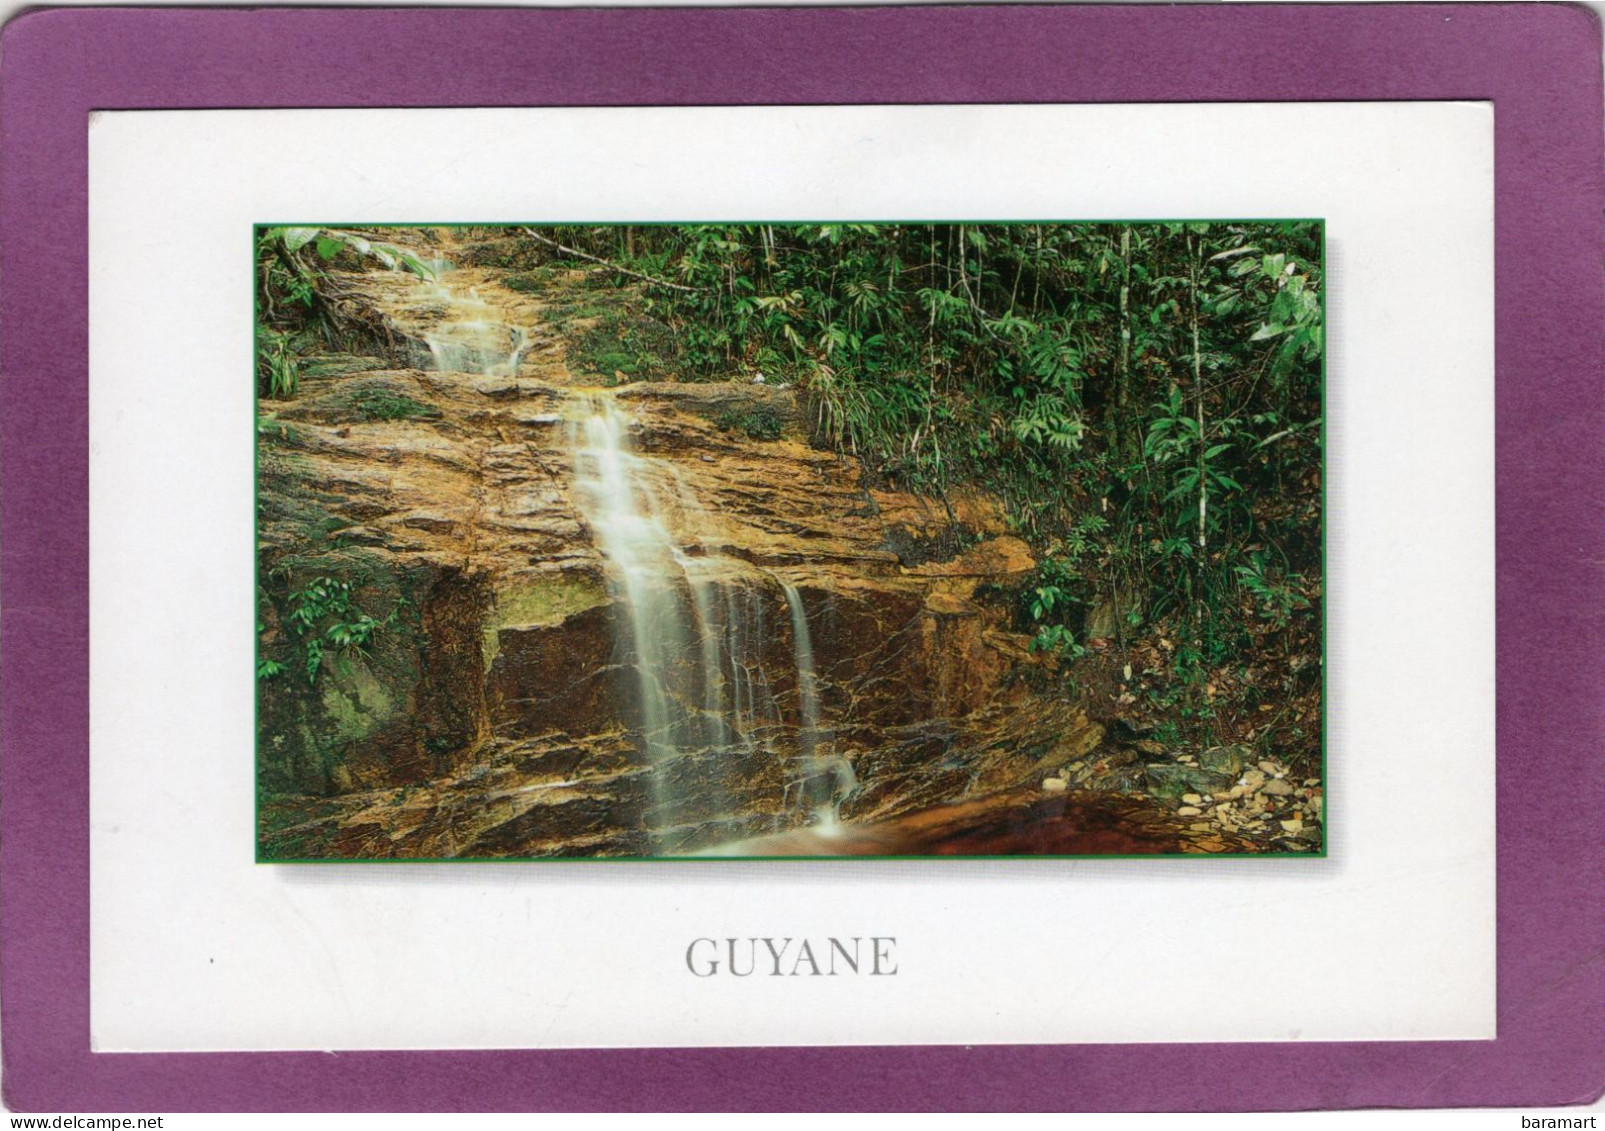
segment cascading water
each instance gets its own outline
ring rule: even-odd
[[[650,824],[664,852],[707,845],[709,839],[752,832],[744,814],[732,811],[746,777],[763,774],[753,755],[782,762],[781,819],[800,810],[818,825],[834,825],[839,802],[857,785],[847,759],[822,749],[819,683],[806,611],[798,588],[747,562],[709,550],[697,533],[703,509],[671,461],[637,455],[629,445],[630,418],[612,395],[597,391],[576,396],[568,432],[574,460],[576,499],[605,562],[618,613],[617,631],[634,664],[640,728],[653,779]],[[765,603],[782,595],[790,614],[792,673],[797,689],[796,724],[787,725],[766,655]]]
[[[425,261],[434,277],[426,294],[444,307],[443,318],[423,337],[437,371],[469,373],[495,377],[516,377],[529,343],[525,329],[498,320],[493,307],[480,296],[475,288],[469,286],[466,292],[450,283],[451,264],[437,256]]]
[[[628,441],[632,417],[612,394],[578,390],[569,401],[567,437],[573,463],[576,503],[606,564],[620,654],[633,666],[633,695],[644,753],[651,768],[647,823],[662,853],[693,849],[803,821],[834,829],[840,802],[858,786],[850,762],[833,750],[833,736],[822,727],[819,678],[804,599],[796,585],[751,563],[710,549],[704,536],[712,522],[675,462],[637,454]],[[423,337],[436,372],[515,377],[529,343],[524,329],[503,321],[473,287],[454,281],[454,266],[437,254],[424,260],[433,274],[422,293],[441,313]],[[754,805],[753,783],[777,774],[778,810],[771,829],[754,828],[753,813],[776,805]],[[784,631],[789,613],[790,649],[775,649],[772,635]],[[796,703],[790,719],[783,707],[794,679]]]
[[[794,585],[781,582],[791,618],[799,684],[803,749],[805,754],[811,757],[818,734],[819,720],[817,677],[815,669],[811,635],[800,593]]]
[[[662,769],[678,756],[686,722],[673,677],[682,665],[690,635],[675,582],[684,576],[677,548],[664,522],[660,502],[642,459],[627,448],[627,422],[611,398],[583,397],[582,410],[570,427],[579,506],[586,517],[599,550],[611,566],[609,580],[621,605],[636,662],[643,737],[654,768]],[[669,799],[657,797],[660,806]]]
[[[817,672],[815,668],[812,638],[800,592],[794,585],[781,581],[791,620],[801,713],[800,742],[801,747],[800,776],[794,780],[799,802],[810,809],[813,822],[822,828],[833,829],[838,825],[840,804],[857,786],[856,776],[847,758],[829,751],[820,754],[821,738]]]

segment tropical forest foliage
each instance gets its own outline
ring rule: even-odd
[[[599,286],[630,288],[639,297],[625,317],[609,311],[598,348],[613,379],[761,380],[798,389],[816,442],[858,459],[869,481],[906,487],[939,500],[976,485],[1002,497],[1041,565],[1031,583],[1007,598],[1038,649],[1057,653],[1070,688],[1109,675],[1118,691],[1123,653],[1141,641],[1164,659],[1168,678],[1129,688],[1132,710],[1223,741],[1280,722],[1280,740],[1318,756],[1323,518],[1323,232],[1319,222],[747,225],[520,228],[511,253],[504,228],[482,232],[516,287],[538,288],[543,272],[583,267]],[[262,321],[259,380],[266,396],[294,393],[290,336],[319,324],[319,261],[378,254],[409,270],[426,271],[374,232],[268,228],[259,240]],[[758,435],[767,422],[731,419],[726,426]]]

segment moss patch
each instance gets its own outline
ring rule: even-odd
[[[351,663],[348,670],[340,670],[335,679],[325,682],[322,691],[322,704],[327,717],[333,726],[335,741],[348,741],[367,737],[395,714],[395,698],[360,660]]]
[[[309,378],[336,377],[351,373],[372,371],[384,368],[387,362],[380,357],[345,354],[319,354],[301,360],[301,376]]]
[[[505,285],[515,291],[522,293],[535,293],[550,288],[562,272],[552,267],[539,267],[526,272],[510,275],[505,280]]]
[[[600,582],[586,576],[560,575],[519,583],[497,592],[491,617],[484,627],[482,642],[484,665],[488,670],[499,649],[499,633],[502,628],[525,627],[555,623],[576,613],[607,603],[607,592]]]
[[[772,441],[780,439],[785,432],[786,420],[779,412],[767,406],[759,406],[743,411],[725,409],[714,418],[715,425],[725,432],[738,432],[752,440],[759,441]]]
[[[670,362],[677,349],[673,334],[664,323],[632,307],[613,305],[603,309],[593,324],[581,331],[571,342],[568,355],[571,369],[617,380],[620,374],[627,381],[665,379],[669,376]],[[620,292],[623,297],[635,298],[631,292]]]
[[[352,408],[361,419],[370,421],[377,420],[393,421],[397,420],[436,417],[441,415],[438,410],[403,394],[380,388],[364,388],[353,393],[351,399]]]

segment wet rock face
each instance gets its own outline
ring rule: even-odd
[[[787,388],[748,382],[705,382],[690,384],[671,382],[641,382],[621,388],[619,398],[629,403],[672,407],[677,414],[700,417],[717,425],[723,422],[738,422],[752,418],[756,413],[772,420],[783,430],[795,430],[802,422],[795,392]]]
[[[277,600],[265,603],[261,614],[274,623],[265,640],[305,663],[307,635],[321,642],[322,658],[314,677],[303,666],[285,671],[259,696],[263,784],[274,790],[328,794],[383,785],[419,782],[469,765],[483,730],[483,666],[472,628],[483,614],[488,595],[481,585],[455,571],[416,567],[355,590],[356,610],[389,610],[365,647],[337,652],[327,641],[328,617],[302,635],[285,625],[297,604],[292,595],[318,576],[310,571],[291,576]],[[318,561],[323,570],[356,572],[347,559]],[[352,610],[346,619],[371,614]]]
[[[1029,547],[1009,531],[997,501],[974,495],[938,501],[866,486],[856,462],[810,446],[795,390],[743,383],[643,383],[611,392],[577,387],[542,298],[503,287],[495,270],[474,266],[458,272],[474,292],[476,328],[467,338],[450,330],[451,304],[409,276],[373,272],[349,280],[386,348],[373,358],[310,368],[299,398],[274,408],[263,431],[260,544],[264,577],[281,579],[266,606],[265,656],[300,657],[287,594],[317,576],[362,578],[360,608],[384,623],[366,647],[330,653],[314,681],[292,670],[261,683],[265,846],[269,856],[517,856],[676,853],[783,834],[838,812],[848,823],[878,823],[1024,786],[1100,744],[1103,731],[1069,705],[1040,699],[1030,689],[1043,662],[1010,627],[1006,602],[984,594],[1020,584],[1036,566]],[[603,551],[608,529],[581,487],[576,455],[586,416],[604,396],[622,412],[638,520],[661,524],[663,586],[675,596],[648,629],[671,625],[685,638],[671,647],[632,618],[618,562]],[[978,844],[1009,844],[1018,831],[998,811],[970,811]],[[1101,822],[1101,815],[1071,802],[1065,812]]]
[[[469,764],[486,729],[484,695],[485,675],[478,628],[487,613],[491,594],[482,579],[451,573],[442,577],[432,588],[422,610],[423,641],[419,653],[420,679],[416,689],[414,724],[429,776],[454,772]]]
[[[491,727],[500,735],[516,738],[559,732],[578,736],[607,732],[623,724],[626,690],[621,669],[614,656],[614,618],[610,606],[600,605],[566,616],[554,623],[498,630],[499,649],[490,671],[487,694]]]
[[[835,588],[801,586],[814,629],[824,700],[831,714],[847,723],[899,728],[934,718],[962,718],[1009,694],[1006,681],[1021,663],[1032,663],[1023,641],[1004,631],[1004,611],[904,580],[882,583],[853,579]]]
[[[923,654],[923,599],[919,591],[879,585],[834,589],[816,588],[804,585],[800,590],[806,608],[810,608],[825,709],[831,716],[854,723],[893,726],[910,723],[926,715],[929,704],[929,661],[937,658]]]

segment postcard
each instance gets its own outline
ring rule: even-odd
[[[1569,1103],[1598,1092],[1596,876],[1598,623],[1600,278],[1575,248],[1599,244],[1599,23],[1574,6],[1457,4],[670,10],[93,9],[32,11],[6,25],[0,82],[1,788],[6,1103],[27,1111],[917,1107],[1170,1110]]]
[[[1489,561],[1489,337],[1464,331],[1466,312],[1490,304],[1488,110],[1469,103],[1413,107],[927,107],[103,114],[93,129],[97,308],[92,480],[97,861],[97,1025],[106,1048],[340,1045],[1065,1040],[1487,1033],[1492,935],[1477,928],[1492,890]],[[1223,1008],[1176,1023],[1184,971],[1078,985],[1074,1010],[988,958],[1002,938],[1023,965],[1118,947],[1162,970],[1167,908],[1185,905],[1198,961],[1227,962],[1247,944],[1302,951],[1316,922],[1335,975],[1293,1009]],[[413,969],[450,966],[466,941],[482,971],[538,966],[528,1010],[496,980],[419,989],[431,1001],[381,1029],[260,973],[293,959],[365,999]],[[179,920],[214,947],[269,949],[213,988],[235,1002],[227,1021],[123,1008],[171,979],[136,941]],[[693,998],[713,943],[743,972],[773,937],[785,977],[810,979],[783,1030],[722,993]],[[988,983],[943,1017],[892,1007],[932,978]],[[1281,131],[1304,130],[1264,161],[1298,170],[1273,177],[1226,144],[1242,130]],[[895,940],[868,996],[844,1001],[845,956],[871,967],[877,939]],[[387,153],[457,153],[425,181],[396,180]],[[1389,879],[1402,853],[1440,874],[1429,894]],[[380,959],[316,942],[355,933],[385,937]],[[1370,654],[1423,661],[1413,690]],[[1384,1003],[1361,1017],[1324,1005],[1326,993]],[[1444,827],[1407,816],[1429,789]],[[1427,284],[1447,300],[1397,314]],[[151,639],[192,641],[149,665]],[[904,176],[877,182],[893,145]],[[185,297],[149,289],[154,268]]]

